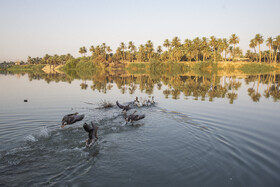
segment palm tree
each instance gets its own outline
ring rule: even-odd
[[[69,59],[73,59],[73,56],[69,53],[67,53],[65,59],[66,57],[66,61],[71,60]]]
[[[131,60],[134,61],[135,54],[136,50],[136,47],[132,41],[129,41],[128,49],[130,49],[130,56],[132,57]]]
[[[85,46],[83,47],[83,51],[84,57],[87,52],[87,50]]]
[[[119,46],[116,50],[115,54],[113,56],[116,61],[118,61],[122,59],[122,51],[120,47]]]
[[[245,56],[247,58],[251,61],[253,59],[253,55],[251,51],[249,50],[247,50]]]
[[[224,59],[224,61],[226,61],[226,57],[228,50],[229,44],[227,39],[225,38],[223,38],[221,46],[221,50],[224,51],[224,56],[225,54]]]
[[[163,44],[163,46],[167,48],[168,52],[170,49],[170,45],[171,47],[170,41],[167,39],[166,39]]]
[[[162,52],[163,51],[161,46],[159,45],[157,48],[157,52],[160,56]]]
[[[84,46],[80,48],[79,52],[80,54],[85,56],[85,53],[87,53],[87,48],[86,50],[85,46]]]
[[[233,44],[234,46],[233,47],[233,51],[235,51],[235,45],[239,43],[239,37],[235,35],[237,34],[232,34],[229,40],[229,44]],[[233,52],[233,59],[235,55]]]
[[[223,41],[221,38],[218,38],[217,41],[217,48],[218,54],[221,54],[222,53]],[[222,59],[222,56],[221,57]]]
[[[196,63],[199,59],[199,55],[201,48],[201,39],[200,41],[199,37],[196,37],[193,41],[193,46],[195,57]]]
[[[205,58],[208,58],[210,54],[210,48],[208,44],[208,39],[206,37],[202,37],[201,46],[201,51],[203,55],[203,63],[205,60]]]
[[[106,44],[107,43],[102,43],[102,45],[101,45],[103,50],[105,51],[106,47],[107,47]]]
[[[216,62],[216,52],[218,44],[218,43],[217,39],[213,36],[210,37],[210,42],[209,43],[212,48],[212,50],[214,57],[214,62]]]
[[[110,46],[107,46],[105,52],[106,50],[105,55],[107,52],[109,56],[108,58],[109,60],[110,54],[112,52],[112,48],[111,50]],[[107,56],[107,55],[106,54],[106,56]]]
[[[91,53],[92,51],[92,56],[94,56],[95,51],[95,47],[92,45],[89,50]]]
[[[43,57],[43,61],[44,60],[46,64],[49,64],[49,60],[51,56],[47,54]]]
[[[152,58],[154,49],[153,46],[153,42],[152,44],[151,40],[148,40],[146,44],[145,45],[146,50],[148,59],[149,60]]]
[[[109,45],[108,47],[107,45],[106,50],[108,53],[109,55],[112,51],[112,50]]]
[[[261,62],[261,53],[260,46],[263,42],[264,41],[263,37],[259,34],[256,34],[255,38],[254,38],[256,43],[259,47],[259,62]]]
[[[125,52],[126,46],[123,41],[122,43],[121,41],[120,46],[122,57],[123,62],[125,59]]]
[[[257,47],[255,39],[251,39],[250,42],[249,46],[250,48],[254,48],[254,53],[255,51],[254,55],[255,57],[256,51],[256,45]]]
[[[82,56],[83,54],[83,49],[84,48],[80,47],[79,52]]]
[[[101,45],[98,45],[96,46],[94,51],[95,51],[94,55],[97,57],[102,54],[102,50],[100,46]]]
[[[146,53],[144,45],[141,44],[139,47],[139,49],[137,55],[137,60],[141,62],[145,62],[146,58]]]
[[[271,63],[272,61],[272,51],[273,41],[272,37],[270,37],[266,40],[266,44],[269,48],[270,54],[269,62]]]
[[[242,51],[239,47],[237,47],[235,48],[233,53],[236,55],[238,56],[236,57],[238,57],[242,56],[243,52]]]
[[[274,44],[273,44],[275,47],[276,52],[275,57],[275,64],[277,61],[277,57],[278,51],[280,47],[280,35],[278,35],[275,39]]]
[[[265,63],[266,62],[270,62],[271,52],[268,50],[264,51],[263,50],[262,55]]]
[[[168,51],[164,51],[160,56],[161,61],[168,61],[169,60],[169,56]]]
[[[231,58],[232,59],[233,59],[234,53],[233,46],[229,46],[229,51]]]
[[[174,37],[171,43],[171,46],[175,48],[179,47],[181,44],[180,40],[177,36],[175,37]]]
[[[184,52],[186,55],[189,61],[191,61],[193,57],[193,48],[192,41],[189,39],[185,39],[183,47],[184,47]]]
[[[211,49],[208,45],[206,46],[202,49],[203,57],[203,62],[208,59],[211,55]]]
[[[136,49],[136,47],[132,41],[129,41],[128,50],[129,48],[131,52],[135,51]]]
[[[32,64],[32,60],[31,56],[28,56],[27,61],[29,64]]]
[[[182,57],[184,54],[184,47],[182,46],[175,48],[172,50],[172,55],[174,60],[176,61],[180,61]]]

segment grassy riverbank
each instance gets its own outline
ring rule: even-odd
[[[51,74],[55,72],[56,73],[76,74],[85,76],[90,77],[103,71],[122,71],[126,72],[130,74],[149,74],[155,77],[158,77],[164,75],[170,76],[177,75],[182,75],[191,74],[209,76],[213,74],[226,75],[232,76],[236,75],[263,74],[276,71],[280,73],[280,65],[276,64],[270,64],[250,62],[220,62],[216,63],[212,62],[175,62],[171,61],[165,62],[160,62],[156,60],[149,62],[135,62],[113,63],[98,63],[89,61],[82,59],[73,59],[65,64],[51,68],[54,71],[46,71],[46,69],[50,69],[48,65],[43,64],[33,65],[18,65],[7,68],[7,72],[18,73],[31,72]]]
[[[32,65],[31,64],[27,65],[17,65],[7,68],[7,71],[15,73],[33,72],[43,72],[42,70],[45,66],[45,64],[38,64],[34,65],[36,64]]]
[[[252,62],[217,62],[219,63],[210,62],[154,62],[148,63],[144,62],[137,62],[133,63],[127,63],[126,67],[127,71],[133,74],[149,73],[166,74],[171,74],[169,75],[178,74],[184,74],[188,72],[192,72],[198,75],[213,74],[235,74],[233,73],[240,74],[263,74],[268,73],[274,71],[280,71],[280,65],[272,64],[268,64]]]

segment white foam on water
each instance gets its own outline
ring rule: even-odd
[[[24,138],[24,139],[29,142],[34,142],[38,140],[32,135],[29,135]]]
[[[81,152],[81,156],[84,157],[86,157],[90,154],[87,152],[83,152],[85,151]]]
[[[20,162],[20,160],[14,160],[12,161],[8,161],[8,164],[11,165],[18,165]]]
[[[76,148],[72,149],[74,151],[82,151],[83,148],[74,147]]]
[[[83,148],[76,147],[72,149],[70,148],[66,148],[61,150],[61,152],[82,152],[84,148],[82,147]]]
[[[45,127],[41,128],[41,129],[39,133],[39,137],[41,137],[48,138],[50,135],[49,130]]]
[[[45,127],[44,127],[42,128],[41,128],[38,134],[39,135],[35,135],[37,136],[31,134],[31,135],[26,136],[24,139],[28,142],[34,142],[38,140],[38,138],[47,138],[51,135],[50,134],[49,130]]]

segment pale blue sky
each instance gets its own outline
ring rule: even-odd
[[[228,38],[234,33],[238,35],[240,39],[240,46],[244,53],[248,48],[249,42],[258,32],[266,38],[270,36],[275,37],[280,34],[280,16],[279,12],[280,8],[280,0],[199,0],[195,1],[181,0],[98,0],[9,0],[0,0],[0,62],[7,60],[22,60],[26,61],[27,56],[37,57],[41,57],[48,53],[49,55],[70,53],[75,56],[79,56],[78,50],[82,45],[88,48],[92,45],[98,45],[104,42],[115,50],[121,42],[133,41],[137,46],[144,43],[148,40],[152,40],[155,46],[161,45],[166,38],[171,39],[176,35],[183,41],[187,38],[191,39],[204,36],[209,37],[213,35],[217,37]],[[262,49],[266,49],[264,43]]]

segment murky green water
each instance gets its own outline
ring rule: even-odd
[[[46,75],[42,76],[32,75],[0,75],[0,83],[1,87],[0,96],[0,186],[61,186],[65,185],[74,186],[280,186],[280,180],[280,135],[280,106],[279,75],[270,74],[241,77],[193,76],[173,76],[151,77],[147,75],[111,76],[95,76],[91,79],[83,78],[78,80],[61,75]],[[155,97],[156,105],[151,107],[142,107],[136,109],[139,114],[145,114],[146,118],[132,125],[125,125],[123,116],[117,107],[106,109],[98,109],[98,103],[102,100],[124,103],[132,102],[136,96],[144,98]],[[99,139],[96,145],[89,149],[84,147],[87,135],[82,126],[84,122],[95,122],[99,128]],[[85,119],[61,130],[60,122],[64,114],[78,112],[85,115]],[[28,102],[22,101],[28,98]]]

